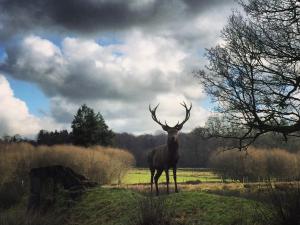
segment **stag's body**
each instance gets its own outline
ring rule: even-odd
[[[153,178],[155,182],[156,191],[156,195],[160,194],[159,193],[158,186],[158,180],[164,170],[166,175],[167,193],[169,193],[169,169],[173,168],[173,175],[175,186],[175,192],[178,192],[177,183],[176,173],[177,167],[177,163],[179,159],[179,150],[178,133],[181,129],[184,123],[188,120],[190,116],[190,112],[192,105],[188,109],[185,103],[181,104],[186,108],[186,117],[183,122],[179,124],[179,122],[173,127],[168,126],[165,122],[165,125],[161,124],[159,120],[157,119],[155,114],[158,104],[152,111],[149,105],[149,109],[152,115],[153,120],[163,127],[163,129],[168,132],[168,139],[166,145],[159,146],[150,151],[148,155],[148,161],[149,167],[151,174],[151,193],[153,189]]]
[[[171,149],[167,146],[169,145],[163,145],[157,147],[150,152],[148,158],[149,167],[157,170],[158,169],[162,169],[173,168],[177,163],[179,159],[178,148]]]

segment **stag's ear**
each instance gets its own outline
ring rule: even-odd
[[[180,131],[182,129],[183,125],[176,125],[175,128],[176,130]]]

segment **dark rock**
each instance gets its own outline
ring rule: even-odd
[[[41,193],[45,185],[51,180],[52,182],[54,198],[57,191],[57,185],[62,185],[65,190],[69,191],[70,198],[74,199],[81,195],[85,189],[91,187],[95,187],[98,183],[89,181],[86,177],[75,172],[70,168],[59,165],[54,166],[50,166],[37,168],[32,168],[29,174],[30,178],[30,194],[28,204],[28,209],[34,209],[40,207],[41,201]]]

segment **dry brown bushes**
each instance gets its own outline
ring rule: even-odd
[[[265,149],[249,148],[246,152],[242,151],[231,151],[219,152],[211,155],[210,161],[210,165],[224,178],[226,178],[243,181],[243,180],[254,181],[259,181],[268,177],[286,180],[292,180],[300,178],[300,154],[291,153],[281,149]]]
[[[133,155],[126,151],[120,149],[103,147],[97,146],[89,148],[76,147],[71,145],[43,146],[35,147],[29,144],[24,143],[12,144],[6,144],[0,143],[0,208],[8,208],[14,205],[20,201],[24,193],[28,192],[29,174],[30,169],[32,168],[55,165],[60,165],[72,168],[76,172],[84,175],[92,180],[97,182],[100,184],[107,184],[120,181],[125,173],[126,173],[135,162]]]
[[[129,152],[119,149],[102,147],[98,146],[97,147],[85,148],[69,145],[45,146],[35,147],[31,145],[23,143],[18,144],[0,144],[0,185],[9,182],[26,182],[28,174],[31,168],[54,165],[61,165],[69,167],[75,171],[86,176],[91,179],[101,184],[106,184],[120,180],[122,177],[134,163],[134,157]]]

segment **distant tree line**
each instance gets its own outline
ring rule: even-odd
[[[210,138],[203,137],[203,128],[197,128],[189,133],[181,133],[179,137],[180,144],[180,148],[179,152],[181,156],[179,162],[179,167],[199,167],[203,168],[212,166],[209,162],[212,155],[216,154],[217,150],[226,148],[226,146],[232,146],[232,142],[237,140],[217,138],[214,137]],[[114,144],[117,147],[129,150],[135,157],[137,166],[142,167],[147,166],[146,156],[148,151],[152,148],[166,143],[167,136],[164,134],[152,135],[148,134],[136,136],[132,134],[124,133],[115,133]],[[269,133],[259,137],[252,146],[263,149],[266,151],[276,148],[284,149],[292,153],[297,153],[300,149],[300,139],[295,137],[289,139],[286,143],[280,134],[276,135],[276,134]]]
[[[12,136],[8,135],[5,135],[1,137],[0,138],[0,144],[4,144],[17,143],[29,143],[33,145],[36,145],[37,144],[36,141],[31,139],[25,138],[18,134],[16,134]]]
[[[197,135],[198,129],[196,129],[189,133],[180,133],[180,155],[179,167],[206,167],[210,153],[218,146],[216,140],[205,140]],[[167,135],[165,134],[152,135],[148,134],[136,136],[131,134],[125,133],[120,133],[115,135],[114,143],[116,147],[127,149],[135,156],[137,166],[142,167],[147,167],[146,155],[149,150],[155,147],[166,143]]]
[[[36,145],[46,145],[48,146],[60,144],[72,144],[86,147],[94,145],[111,146],[119,148],[126,149],[134,155],[136,160],[137,167],[147,167],[146,155],[149,150],[159,145],[165,144],[167,137],[164,133],[155,135],[147,134],[137,136],[129,133],[113,133],[106,124],[104,119],[100,113],[96,113],[90,108],[83,104],[78,110],[72,123],[72,131],[65,130],[57,131],[50,131],[42,130],[38,133],[36,141],[32,140],[24,139],[19,135],[9,136],[4,136],[0,142],[10,143],[27,142]],[[207,129],[214,130],[221,130],[220,121],[214,117],[208,120],[205,128],[197,128],[189,133],[180,133],[180,155],[179,167],[209,167],[209,160],[212,154],[215,154],[216,150],[232,145],[235,140],[231,139],[213,137],[207,138],[205,134]],[[279,148],[285,149],[291,152],[298,152],[300,144],[300,138],[292,137],[286,143],[281,134],[268,133],[259,137],[252,145],[255,147],[266,149]],[[226,134],[226,129],[221,131]]]
[[[203,128],[197,128],[189,133],[181,133],[179,138],[180,144],[180,153],[181,157],[179,163],[179,167],[210,167],[210,157],[219,149],[227,146],[231,146],[233,140],[214,138],[207,138],[203,137]],[[136,166],[141,167],[147,167],[146,154],[150,149],[166,143],[167,134],[159,134],[155,135],[147,134],[137,136],[129,133],[114,133],[114,136],[111,140],[111,146],[128,150],[130,152],[135,156],[136,162]],[[19,135],[11,136],[6,136],[0,139],[0,142],[14,143],[17,142],[28,142],[34,145],[47,145],[49,146],[59,144],[73,144],[73,133],[66,130],[58,131],[49,131],[41,130],[38,135],[36,141],[24,139]],[[275,135],[270,133],[260,136],[253,145],[254,147],[261,148],[266,150],[274,148],[278,148],[285,149],[290,152],[295,153],[299,151],[300,142],[300,138],[291,138],[286,142],[284,142],[281,135]]]
[[[54,132],[52,131],[40,130],[37,136],[37,145],[46,145],[50,146],[60,144],[71,144],[72,142],[72,132],[69,133],[67,130],[63,130],[59,131],[55,130]]]

